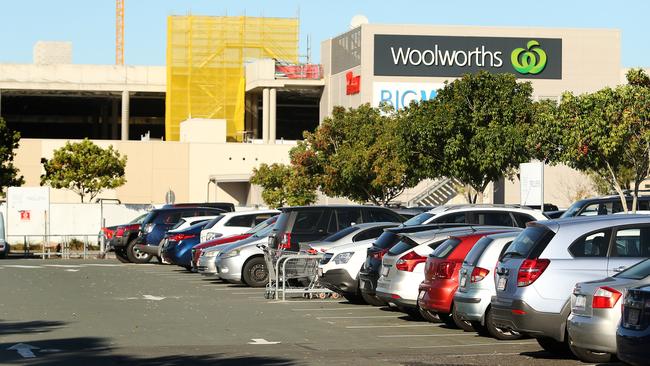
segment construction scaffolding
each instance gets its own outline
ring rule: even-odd
[[[178,141],[181,122],[189,118],[225,119],[227,123],[227,131],[228,141],[242,141],[244,126],[245,82],[244,64],[253,60],[270,58],[289,63],[298,63],[298,42],[299,20],[294,18],[232,17],[190,16],[169,16],[168,21],[167,50],[167,82],[165,128],[167,141]]]

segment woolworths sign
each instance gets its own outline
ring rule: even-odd
[[[379,76],[455,77],[481,70],[497,73],[512,73],[521,78],[544,79],[562,79],[562,40],[545,38],[469,37],[441,36],[379,35],[375,35],[374,46],[374,74]]]

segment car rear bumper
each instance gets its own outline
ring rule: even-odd
[[[350,276],[346,269],[333,269],[326,272],[320,277],[320,281],[322,285],[329,289],[339,293],[352,294],[356,294],[358,289],[357,281]]]
[[[563,318],[561,313],[557,313],[541,312],[534,309],[525,302],[521,300],[514,300],[508,305],[495,301],[493,297],[491,309],[495,325],[501,328],[509,329],[535,337],[549,337],[559,341],[564,341],[564,323],[567,318]]]
[[[618,358],[623,362],[634,365],[647,365],[650,358],[650,328],[640,331],[623,328],[619,326],[616,337],[617,353]]]
[[[490,304],[491,296],[482,296],[481,292],[476,291],[468,292],[459,292],[458,290],[454,296],[454,303],[457,316],[464,320],[473,321],[478,321],[483,322],[486,310]]]
[[[417,308],[417,300],[403,298],[396,294],[387,293],[379,291],[375,291],[375,295],[382,300],[388,303],[390,303],[400,307],[413,308]]]
[[[428,283],[423,282],[419,287],[420,294],[419,295],[418,303],[421,308],[440,313],[450,313],[454,294],[456,291],[456,286],[450,281],[437,281]]]
[[[604,319],[597,317],[590,317],[571,314],[568,319],[567,324],[568,333],[572,343],[577,347],[589,350],[616,354],[616,331],[617,323],[611,323],[608,319]]]
[[[377,285],[378,275],[369,273],[359,272],[359,290],[369,295],[375,295]]]

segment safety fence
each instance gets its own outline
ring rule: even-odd
[[[21,254],[25,257],[41,256],[43,259],[50,258],[61,258],[66,259],[79,258],[87,259],[89,257],[103,254],[100,249],[102,246],[103,235],[93,234],[75,234],[73,235],[8,235],[7,239],[10,249],[10,254],[14,255]]]

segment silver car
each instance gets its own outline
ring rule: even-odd
[[[332,248],[337,246],[376,238],[380,236],[386,228],[392,228],[400,225],[399,223],[389,222],[371,222],[353,225],[343,229],[321,240],[300,243],[300,252],[307,252],[315,254],[320,252],[323,253]]]
[[[228,245],[221,250],[215,259],[215,264],[217,268],[217,273],[220,278],[229,282],[240,284],[242,283],[252,287],[264,287],[268,282],[268,271],[264,257],[264,252],[257,246],[260,244],[266,244],[268,241],[268,237],[271,232],[272,226],[247,239]]]
[[[396,245],[391,248],[383,258],[380,276],[377,283],[376,294],[379,298],[390,304],[397,306],[401,311],[415,315],[419,314],[418,305],[419,285],[424,279],[424,269],[427,257],[439,245],[452,235],[461,235],[488,230],[503,229],[503,227],[475,226],[462,226],[457,227],[401,234],[402,239]]]
[[[584,362],[597,363],[605,363],[610,361],[617,351],[616,336],[616,330],[622,314],[621,308],[624,295],[628,288],[650,284],[650,260],[646,260],[612,277],[596,281],[586,282],[576,284],[571,300],[572,310],[567,323],[570,347],[575,356]]]
[[[507,247],[517,237],[520,232],[506,233],[489,235],[480,239],[469,252],[463,262],[459,275],[459,286],[454,298],[455,309],[457,316],[464,320],[471,322],[474,328],[480,332],[486,332],[497,339],[509,340],[522,338],[519,333],[499,328],[494,325],[490,308],[491,297],[497,294],[494,279],[494,269],[500,256]]]
[[[570,353],[566,333],[566,322],[571,310],[571,294],[576,283],[595,280],[616,274],[650,256],[650,215],[611,215],[561,219],[531,223],[510,245],[498,262],[496,271],[497,295],[492,298],[491,305],[495,324],[499,327],[509,329],[535,337],[542,348],[553,353]]]

